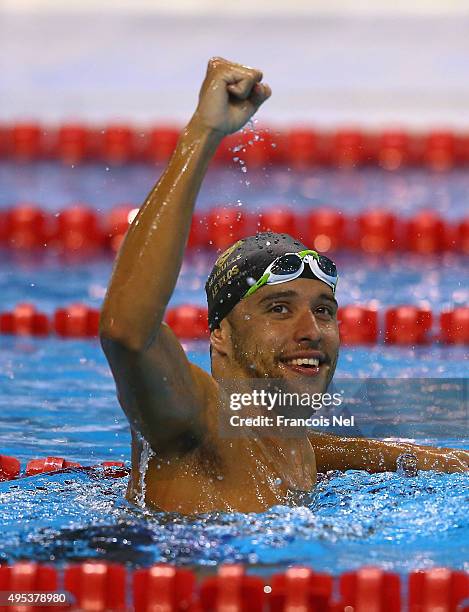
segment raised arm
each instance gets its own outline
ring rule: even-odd
[[[206,373],[189,363],[178,341],[163,321],[164,313],[175,286],[181,266],[196,198],[209,163],[223,137],[241,128],[270,95],[270,87],[261,84],[262,72],[215,57],[209,63],[206,76],[201,89],[197,109],[181,136],[167,168],[136,216],[119,251],[101,313],[100,338],[116,382],[119,400],[133,428],[140,432],[152,446],[162,453],[180,445],[196,443],[198,436],[203,435],[203,410],[213,393],[214,381]]]
[[[310,434],[310,440],[315,452],[318,471],[358,469],[373,472],[396,471],[398,457],[405,453],[412,453],[416,458],[416,467],[420,470],[432,470],[444,472],[467,472],[469,468],[469,451],[449,448],[439,448],[400,442],[382,441],[364,438],[350,438],[320,433]]]

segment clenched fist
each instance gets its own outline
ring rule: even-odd
[[[199,124],[203,127],[218,132],[223,136],[235,132],[244,126],[248,120],[252,117],[264,101],[270,97],[271,89],[267,84],[261,83],[263,75],[261,71],[216,57],[211,59],[208,64],[207,73],[199,94],[199,102],[193,118]]]

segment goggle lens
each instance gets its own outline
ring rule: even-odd
[[[318,261],[318,266],[323,272],[329,276],[333,277],[337,277],[337,271],[335,263],[328,258],[324,256],[320,255]]]
[[[278,258],[274,263],[271,268],[271,273],[277,275],[287,275],[292,274],[300,270],[302,264],[302,260],[295,254],[288,254]]]

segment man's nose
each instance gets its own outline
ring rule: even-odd
[[[313,312],[310,309],[303,311],[298,316],[295,323],[295,341],[299,342],[304,341],[318,341],[321,337],[321,330]]]

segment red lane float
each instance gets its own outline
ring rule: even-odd
[[[67,164],[78,164],[93,157],[93,135],[91,130],[86,126],[78,124],[63,125],[58,129],[55,145],[53,150],[56,157],[63,162]]]
[[[220,207],[211,210],[207,216],[208,224],[208,235],[210,240],[210,244],[217,249],[224,250],[233,244],[235,241],[252,234],[256,231],[254,219],[249,213],[233,208]]]
[[[372,567],[365,567],[355,572],[345,573],[340,576],[340,593],[341,595],[340,610],[352,610],[359,612],[398,612],[402,609],[400,590],[401,586],[399,576],[394,573],[387,573],[380,569]]]
[[[192,217],[191,226],[187,246],[191,249],[195,249],[206,248],[209,243],[209,230],[207,216],[197,212],[195,212]]]
[[[428,333],[432,327],[433,317],[432,312],[428,309],[411,306],[399,306],[387,310],[385,316],[385,342],[391,344],[406,345],[423,344],[429,341]]]
[[[108,477],[120,478],[129,474],[130,470],[125,467],[125,463],[121,461],[105,461],[95,467],[103,470],[103,474]]]
[[[103,131],[99,149],[99,157],[103,160],[111,164],[120,165],[135,161],[137,153],[137,148],[136,141],[137,135],[131,127],[127,125],[109,125]]]
[[[332,152],[332,163],[340,168],[352,168],[360,165],[364,162],[366,157],[365,144],[365,136],[360,130],[339,130],[333,135]]]
[[[13,312],[8,312],[0,313],[0,332],[3,333],[24,336],[47,336],[50,332],[50,323],[46,314],[37,311],[33,304],[25,303],[21,303],[15,306]]]
[[[341,212],[330,208],[323,207],[308,213],[303,217],[300,216],[296,223],[296,233],[301,240],[321,252],[326,253],[337,251],[345,246],[345,219]]]
[[[99,329],[99,322],[100,314],[99,310],[91,308],[83,304],[73,304],[68,307],[56,310],[54,315],[53,322],[54,329],[57,334],[62,337],[84,338],[97,337]]]
[[[358,216],[357,221],[358,230],[356,234],[358,242],[358,247],[364,252],[378,254],[389,252],[397,249],[398,245],[397,222],[396,217],[391,213],[381,210],[373,210],[365,212]]]
[[[332,577],[328,574],[316,572],[306,567],[291,567],[283,574],[277,574],[272,576],[271,581],[271,591],[268,596],[268,609],[274,612],[288,610],[332,610],[329,606],[331,603],[334,582]]]
[[[173,611],[192,610],[196,612],[194,607],[195,603],[196,581],[193,571],[164,564],[158,564],[146,569],[141,569],[133,572],[133,600],[135,612],[148,612],[152,610],[162,610]]]
[[[51,472],[63,469],[75,467],[81,467],[81,464],[72,461],[68,461],[62,458],[56,457],[49,457],[41,459],[34,459],[29,461],[26,467],[25,476],[30,476],[41,473]]]
[[[44,146],[44,133],[45,129],[37,123],[17,123],[7,130],[6,138],[7,142],[7,156],[16,161],[23,162],[29,162],[39,159],[43,156],[45,151]]]
[[[0,481],[10,480],[16,478],[20,473],[21,468],[20,463],[16,458],[4,455],[0,455]]]
[[[410,162],[410,138],[409,134],[403,131],[391,131],[385,131],[378,136],[377,155],[378,165],[387,170],[394,171],[406,165]]]
[[[376,344],[378,338],[378,314],[376,309],[364,306],[349,305],[338,310],[339,329],[341,342],[345,345]]]
[[[103,247],[104,243],[104,235],[100,225],[96,211],[84,205],[76,205],[61,211],[57,216],[57,226],[54,241],[61,250],[72,252],[95,251]]]
[[[275,162],[280,162],[283,141],[282,137],[271,130],[261,128],[254,131],[243,131],[241,137],[241,150],[232,153],[233,158],[238,157],[245,163],[248,168],[255,169],[263,168]]]
[[[196,340],[205,339],[209,336],[207,312],[207,308],[188,304],[168,309],[165,319],[167,323],[178,338],[185,340]]]
[[[7,245],[12,249],[21,250],[35,249],[47,246],[52,231],[51,226],[52,221],[51,216],[33,204],[24,203],[19,205],[12,209],[6,211],[3,223],[4,224],[3,235]]]
[[[460,603],[469,598],[469,574],[459,571],[454,571],[444,568],[436,568],[423,571],[415,571],[410,574],[408,580],[408,612],[433,611],[463,612],[469,609],[468,603],[463,607],[459,607]]]
[[[273,231],[290,233],[320,251],[325,253],[350,248],[372,254],[378,254],[393,251],[398,248],[425,255],[451,251],[469,253],[469,219],[465,218],[455,223],[449,223],[432,211],[421,211],[409,219],[400,219],[386,209],[376,209],[362,212],[355,220],[333,208],[322,207],[309,212],[294,212],[287,207],[275,206],[255,214],[241,209],[228,206],[218,206],[204,213],[194,212],[188,245],[192,249],[213,248],[223,250],[236,240],[269,229]],[[105,247],[116,253],[139,208],[130,204],[123,204],[101,215],[89,206],[76,204],[53,215],[33,204],[25,203],[0,213],[0,242],[15,250],[29,250],[48,247],[69,253],[84,254],[95,253]]]
[[[440,337],[441,341],[451,344],[469,344],[469,307],[461,307],[450,311],[444,311],[440,313]]]
[[[448,227],[444,220],[436,213],[427,209],[418,213],[407,221],[405,241],[407,249],[413,252],[421,254],[436,254],[448,249],[451,245],[450,232]]]
[[[0,591],[4,593],[21,593],[30,592],[37,593],[43,591],[53,593],[58,591],[59,582],[57,569],[51,566],[30,561],[20,561],[10,566],[6,565],[0,565]],[[29,612],[40,611],[64,610],[68,608],[59,604],[55,604],[49,607],[43,603],[39,606],[25,605],[15,605],[9,602],[7,606],[0,608],[3,610],[11,610],[11,612],[19,612],[25,610]]]
[[[456,137],[454,133],[447,131],[432,131],[425,137],[424,152],[423,156],[424,163],[434,170],[440,171],[444,171],[453,167],[456,161]]]
[[[306,128],[304,129],[298,128],[290,130],[286,133],[284,146],[289,165],[296,170],[302,170],[318,163],[320,158],[319,147],[319,140],[317,132]]]
[[[202,583],[200,589],[200,602],[202,610],[230,610],[242,612],[262,612],[264,609],[265,593],[263,580],[259,577],[246,575],[243,565],[224,565],[219,568],[217,576],[206,578]]]
[[[410,345],[423,343],[434,340],[450,344],[469,344],[469,307],[460,307],[434,315],[429,309],[411,305],[401,305],[387,310],[385,314],[385,342],[391,344]],[[94,338],[98,336],[100,311],[82,304],[73,304],[56,310],[50,321],[46,314],[37,311],[33,304],[19,304],[10,312],[0,313],[0,333],[25,336],[46,336],[53,332],[62,338]],[[339,308],[338,315],[341,342],[346,345],[375,344],[379,340],[378,312],[374,306],[358,305],[353,304]],[[165,320],[177,337],[183,340],[205,340],[209,335],[206,308],[198,305],[185,304],[167,309]],[[434,319],[439,322],[439,333],[433,337],[429,335]]]
[[[119,564],[90,562],[66,567],[64,574],[64,584],[65,590],[71,593],[75,599],[75,605],[79,610],[88,611],[104,611],[123,612],[127,610],[126,601],[126,589],[127,571],[125,567]]]
[[[262,232],[271,231],[277,233],[286,233],[294,236],[296,233],[295,220],[295,216],[292,211],[287,208],[282,208],[272,208],[267,211],[263,211],[259,214],[257,231]]]
[[[457,246],[459,251],[465,254],[469,254],[469,217],[460,222],[457,228]]]

